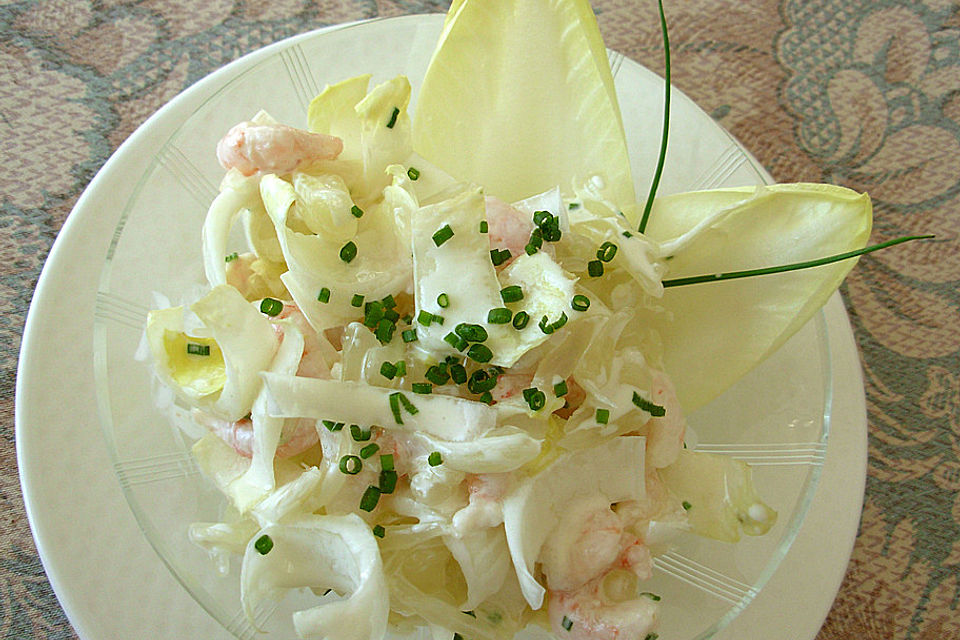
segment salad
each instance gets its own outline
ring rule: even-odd
[[[849,261],[804,272],[790,282],[749,292],[727,341],[700,330],[705,300],[732,292],[665,293],[679,278],[861,248],[870,232],[870,199],[835,186],[791,185],[680,194],[657,199],[643,233],[607,58],[588,2],[454,1],[411,117],[411,85],[402,75],[374,85],[363,75],[328,86],[311,102],[306,129],[294,128],[260,112],[226,132],[215,151],[226,172],[203,226],[202,247],[208,289],[183,304],[150,312],[146,334],[157,376],[188,411],[184,430],[200,434],[192,454],[227,502],[221,522],[193,523],[189,533],[225,573],[232,557],[242,557],[241,598],[251,621],[291,589],[313,589],[318,604],[293,615],[301,638],[380,639],[391,629],[429,625],[437,638],[508,639],[531,623],[570,639],[656,638],[660,597],[644,589],[656,549],[684,530],[728,541],[769,531],[777,515],[757,494],[745,463],[686,449],[684,412],[706,403],[777,347],[823,303],[851,266]],[[547,118],[529,102],[547,95],[555,106]],[[591,90],[568,95],[572,79]],[[242,229],[245,248],[234,245],[236,229]],[[477,65],[478,38],[488,55]]]

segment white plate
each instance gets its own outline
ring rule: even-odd
[[[259,50],[205,78],[160,110],[128,139],[91,182],[62,229],[41,275],[26,324],[17,379],[16,426],[18,460],[27,512],[43,564],[68,617],[83,640],[138,638],[227,640],[232,637],[196,603],[172,576],[144,538],[124,500],[99,429],[92,370],[94,313],[97,306],[97,280],[118,218],[137,181],[153,159],[153,152],[204,100],[244,70],[290,46],[317,37],[315,31]],[[836,294],[826,306],[824,315],[830,347],[834,382],[830,437],[821,480],[803,527],[783,562],[756,599],[717,637],[734,639],[812,638],[820,627],[842,579],[855,536],[862,502],[866,463],[866,419],[859,358],[841,300]],[[701,128],[674,128],[674,140],[695,137],[699,154],[714,154],[714,162],[696,178],[705,186],[736,183],[739,171],[747,184],[758,170],[747,163],[730,162],[725,153],[732,141],[720,127],[700,115]],[[433,42],[439,32],[442,16],[413,16],[390,21],[397,31]],[[625,118],[631,118],[630,92],[651,79],[651,73],[627,62],[617,81]],[[673,122],[684,122],[676,110],[696,110],[692,103],[676,91]],[[651,127],[631,144],[655,144],[658,131]],[[670,165],[693,166],[682,157],[672,157]],[[626,62],[615,54],[611,60],[616,68]],[[663,188],[671,191],[669,166]]]

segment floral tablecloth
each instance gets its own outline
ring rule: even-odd
[[[818,639],[907,640],[960,638],[960,244],[960,5],[949,0],[902,1],[892,0],[669,0],[674,83],[745,144],[780,182],[826,181],[870,192],[875,204],[874,242],[914,233],[935,233],[937,238],[862,258],[842,288],[862,357],[869,419],[869,466],[862,523],[845,580]],[[416,0],[273,0],[264,3],[239,0],[0,0],[0,353],[3,359],[0,386],[0,635],[4,638],[75,638],[48,582],[30,535],[17,475],[13,419],[15,372],[25,316],[44,260],[79,194],[119,144],[155,110],[205,74],[261,46],[312,28],[363,18],[444,11],[447,3]],[[661,42],[654,1],[605,0],[594,4],[608,46],[655,69],[661,68]]]

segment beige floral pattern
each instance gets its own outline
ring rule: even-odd
[[[935,233],[936,241],[904,246],[863,258],[843,288],[864,366],[870,430],[867,494],[860,533],[844,583],[818,640],[935,640],[960,638],[960,255],[960,11],[955,0],[705,0],[694,2],[665,1],[671,28],[674,83],[739,138],[780,181],[830,181],[869,191],[875,200],[875,242],[910,233]],[[61,639],[75,638],[50,589],[30,540],[17,480],[13,444],[13,390],[17,352],[24,317],[41,265],[70,208],[96,171],[132,131],[164,103],[207,73],[263,45],[319,26],[364,18],[446,10],[441,0],[209,0],[0,0],[0,242],[0,338],[3,372],[0,389],[0,639]],[[593,3],[608,45],[658,71],[663,63],[656,2],[598,0]]]

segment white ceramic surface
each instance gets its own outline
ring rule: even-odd
[[[92,339],[97,281],[116,221],[137,180],[152,160],[151,150],[167,139],[180,122],[235,75],[295,42],[305,42],[316,34],[306,34],[253,53],[204,79],[158,112],[119,149],[88,187],[59,235],[38,283],[24,334],[17,385],[16,424],[18,459],[28,514],[44,566],[71,622],[84,640],[120,638],[232,638],[178,584],[143,537],[123,497],[100,433],[92,374]],[[858,356],[840,298],[834,295],[825,311],[834,375],[834,399],[829,443],[819,487],[802,529],[783,563],[755,600],[717,638],[813,638],[839,587],[854,539],[861,506],[866,463],[866,420]],[[674,136],[692,136],[717,141],[730,140],[715,124],[709,132],[675,127]],[[401,20],[417,22],[426,38],[439,32],[441,16],[417,16]],[[632,117],[628,95],[620,94],[625,118]],[[638,83],[650,72],[634,70]],[[722,160],[714,166],[726,173]]]

